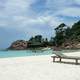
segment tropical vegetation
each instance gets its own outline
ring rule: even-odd
[[[27,44],[27,47],[30,48],[41,47],[45,47],[49,46],[52,47],[50,46],[54,47],[58,47],[63,48],[67,47],[72,48],[76,46],[78,44],[80,44],[80,21],[79,21],[75,23],[71,26],[69,26],[64,23],[62,23],[59,25],[54,29],[55,31],[55,36],[52,36],[49,41],[48,38],[43,38],[43,36],[41,35],[37,35],[33,37],[31,37],[27,42],[26,40]],[[17,45],[20,46],[18,45],[25,46],[23,44],[22,42],[22,45],[21,45],[21,42],[23,41],[18,42],[20,43],[20,44]],[[24,40],[23,43],[24,41],[25,42]]]

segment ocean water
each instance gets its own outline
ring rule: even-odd
[[[9,50],[7,51],[0,51],[0,58],[15,57],[19,57],[28,56],[32,56],[45,55],[51,55],[52,54],[52,50],[44,50],[46,51],[38,50],[24,50],[16,51],[18,50],[14,51]]]
[[[68,52],[66,53],[73,52],[77,52],[75,51],[79,52],[78,51],[80,52],[80,48],[79,50],[64,50],[58,51],[54,51],[50,49],[47,49],[43,50],[7,50],[9,51],[4,50],[0,50],[0,58],[4,58],[13,57],[22,57],[29,56],[33,56],[46,55],[51,55],[57,52],[58,53],[64,53]]]

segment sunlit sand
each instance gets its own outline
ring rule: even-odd
[[[36,56],[24,57],[8,58],[1,58],[0,61],[0,80],[80,80],[80,65],[71,64],[65,63],[59,63],[57,62],[53,63],[52,60],[51,55],[48,55],[44,56]],[[69,55],[75,55],[79,56],[78,55],[80,56],[80,53],[79,52],[75,52],[73,53],[69,53]],[[74,62],[74,60],[63,60],[64,62],[68,61],[69,62]]]

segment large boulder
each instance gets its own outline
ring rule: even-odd
[[[9,48],[9,49],[14,50],[23,50],[27,49],[28,44],[27,41],[23,40],[16,40],[18,41],[14,41]]]

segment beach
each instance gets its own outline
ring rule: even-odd
[[[52,60],[51,55],[43,55],[41,56],[33,56],[21,57],[5,58],[0,58],[0,80],[80,80],[80,65],[70,64],[64,63],[60,63],[54,62],[53,64]],[[73,56],[71,55],[76,56],[74,55],[80,56],[80,53],[78,52],[71,52],[73,53],[69,53],[69,57],[70,55]],[[74,62],[74,60],[62,60],[65,61]]]

